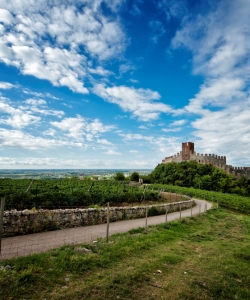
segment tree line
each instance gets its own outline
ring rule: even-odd
[[[236,194],[244,196],[250,196],[250,179],[243,176],[239,179],[232,175],[210,164],[200,164],[195,161],[184,161],[180,163],[173,162],[166,164],[161,164],[157,166],[151,173],[145,176],[140,176],[144,181],[144,183],[156,183],[167,184],[184,187],[192,187],[196,189],[200,189],[210,191],[216,191],[224,193],[229,193]]]

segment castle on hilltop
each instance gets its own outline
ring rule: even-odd
[[[179,163],[183,161],[196,161],[201,164],[211,164],[223,170],[229,174],[231,174],[239,178],[242,176],[250,177],[250,167],[235,167],[231,165],[227,165],[226,162],[226,156],[220,156],[212,154],[200,154],[195,152],[194,149],[194,143],[190,142],[186,142],[182,143],[182,151],[181,151],[175,155],[167,157],[161,161],[163,162],[161,163],[166,164],[171,162],[175,162]]]

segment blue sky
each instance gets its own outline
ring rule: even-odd
[[[140,169],[154,168],[163,158],[181,151],[181,142],[190,141],[195,142],[195,150],[200,153],[211,153],[227,156],[227,163],[236,166],[250,165],[250,96],[249,92],[250,68],[250,2],[246,0],[201,1],[175,0],[24,0],[0,0],[0,168],[35,168],[129,168]]]

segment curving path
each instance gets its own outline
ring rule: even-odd
[[[62,245],[69,244],[91,243],[96,239],[102,237],[106,237],[107,224],[103,224],[90,226],[73,228],[72,228],[55,231],[44,232],[20,236],[4,238],[2,240],[2,249],[0,259],[7,259],[9,258],[23,256],[35,253],[39,253],[62,246]],[[127,220],[111,223],[109,226],[109,235],[126,232],[134,228],[143,227],[145,226],[145,218],[140,219]],[[194,199],[197,205],[196,207],[192,208],[192,215],[196,215],[205,211],[205,205],[207,205],[207,209],[212,208],[212,203],[202,200]],[[154,225],[166,222],[166,215],[159,215],[161,216],[148,217],[147,222],[147,226]],[[175,212],[168,214],[168,222],[175,220],[180,218],[180,212]],[[181,212],[181,216],[182,218],[191,216],[191,209],[188,209]]]

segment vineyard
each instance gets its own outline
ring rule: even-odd
[[[5,209],[19,209],[17,210],[36,208],[46,208],[50,209],[57,208],[66,208],[104,206],[109,202],[111,206],[136,205],[154,202],[172,202],[185,200],[185,198],[176,195],[181,194],[200,199],[207,200],[218,203],[222,207],[247,214],[250,214],[250,197],[246,197],[238,195],[212,191],[161,184],[154,184],[143,186],[131,186],[128,181],[96,180],[98,181],[84,180],[79,180],[76,178],[66,179],[49,180],[44,179],[38,180],[22,179],[18,180],[8,179],[0,179],[0,197],[4,197],[6,201]],[[167,192],[171,193],[167,197],[161,192]]]
[[[160,184],[153,184],[152,183],[151,188],[160,189],[164,189],[164,191],[174,193],[182,194],[187,195],[194,198],[207,200],[213,202],[218,203],[219,207],[225,208],[231,210],[237,211],[246,214],[250,214],[250,197],[246,197],[238,195],[219,192],[202,190],[198,189],[182,187],[170,185]]]
[[[106,205],[107,201],[113,206],[118,206],[124,204],[138,204],[153,201],[153,202],[162,201],[161,193],[159,189],[155,189],[148,186],[130,186],[128,181],[123,182],[104,180],[93,181],[89,180],[79,180],[75,179],[41,180],[34,180],[24,179],[20,180],[4,179],[0,179],[0,197],[5,197],[6,201],[5,209],[30,209],[34,207],[37,208],[60,208],[87,207],[96,205],[101,206]]]

